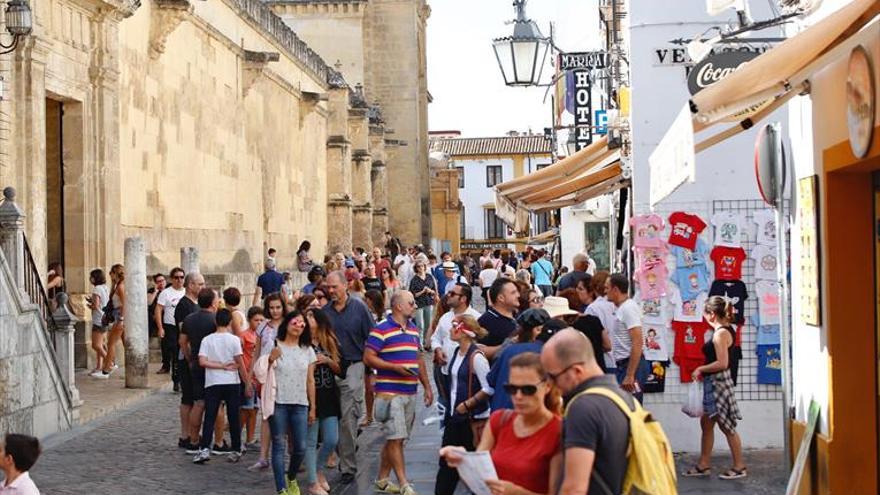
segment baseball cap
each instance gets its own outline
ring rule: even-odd
[[[354,260],[348,259],[346,259],[344,263],[344,267],[347,268],[353,268],[356,266]]]
[[[569,325],[561,319],[553,318],[544,323],[541,333],[535,339],[545,343],[555,334],[564,329],[569,327]]]

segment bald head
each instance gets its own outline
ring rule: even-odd
[[[595,365],[595,356],[594,351],[590,342],[584,334],[570,327],[560,331],[548,340],[544,347],[544,352],[550,352],[560,366],[565,367],[569,366],[575,363],[583,363],[588,366],[592,364]]]
[[[405,290],[400,290],[393,293],[390,302],[392,313],[407,320],[412,317],[416,309],[415,299],[411,291]]]

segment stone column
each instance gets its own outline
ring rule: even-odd
[[[52,333],[54,339],[55,357],[64,382],[66,386],[73,405],[77,407],[80,403],[78,390],[75,385],[74,338],[75,326],[80,320],[68,307],[68,294],[61,292],[56,297],[57,309],[51,314],[56,327]]]
[[[126,279],[125,283],[127,303],[124,308],[125,334],[125,380],[127,388],[148,388],[149,341],[146,299],[147,299],[146,250],[144,240],[138,236],[125,239],[124,247],[125,255]]]
[[[24,249],[24,236],[23,232],[25,215],[15,202],[16,192],[13,187],[6,187],[3,191],[3,202],[0,206],[0,247],[3,251],[7,263],[11,269],[16,287],[21,291],[24,289],[24,273],[25,268]]]
[[[199,256],[199,250],[195,247],[185,247],[180,249],[180,265],[185,273],[197,273],[200,271]]]

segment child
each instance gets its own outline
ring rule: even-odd
[[[253,363],[257,337],[256,330],[265,319],[263,315],[263,309],[257,305],[249,309],[247,315],[247,327],[242,331],[238,333],[242,346],[244,367],[252,377]],[[258,407],[253,380],[242,387],[241,425],[247,432],[245,446],[250,449],[255,447],[255,436]],[[248,399],[245,395],[245,391],[249,387],[252,393]]]
[[[40,444],[38,439],[30,436],[10,433],[5,435],[4,441],[0,446],[0,469],[5,473],[5,479],[0,488],[0,493],[13,493],[17,495],[39,495],[39,490],[29,476],[28,470],[34,465],[41,452]]]

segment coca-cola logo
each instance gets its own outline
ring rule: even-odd
[[[694,65],[689,74],[688,79],[688,87],[692,96],[707,87],[718,82],[736,71],[741,66],[750,60],[757,57],[759,53],[743,50],[737,51],[718,52],[710,54],[706,58]]]

